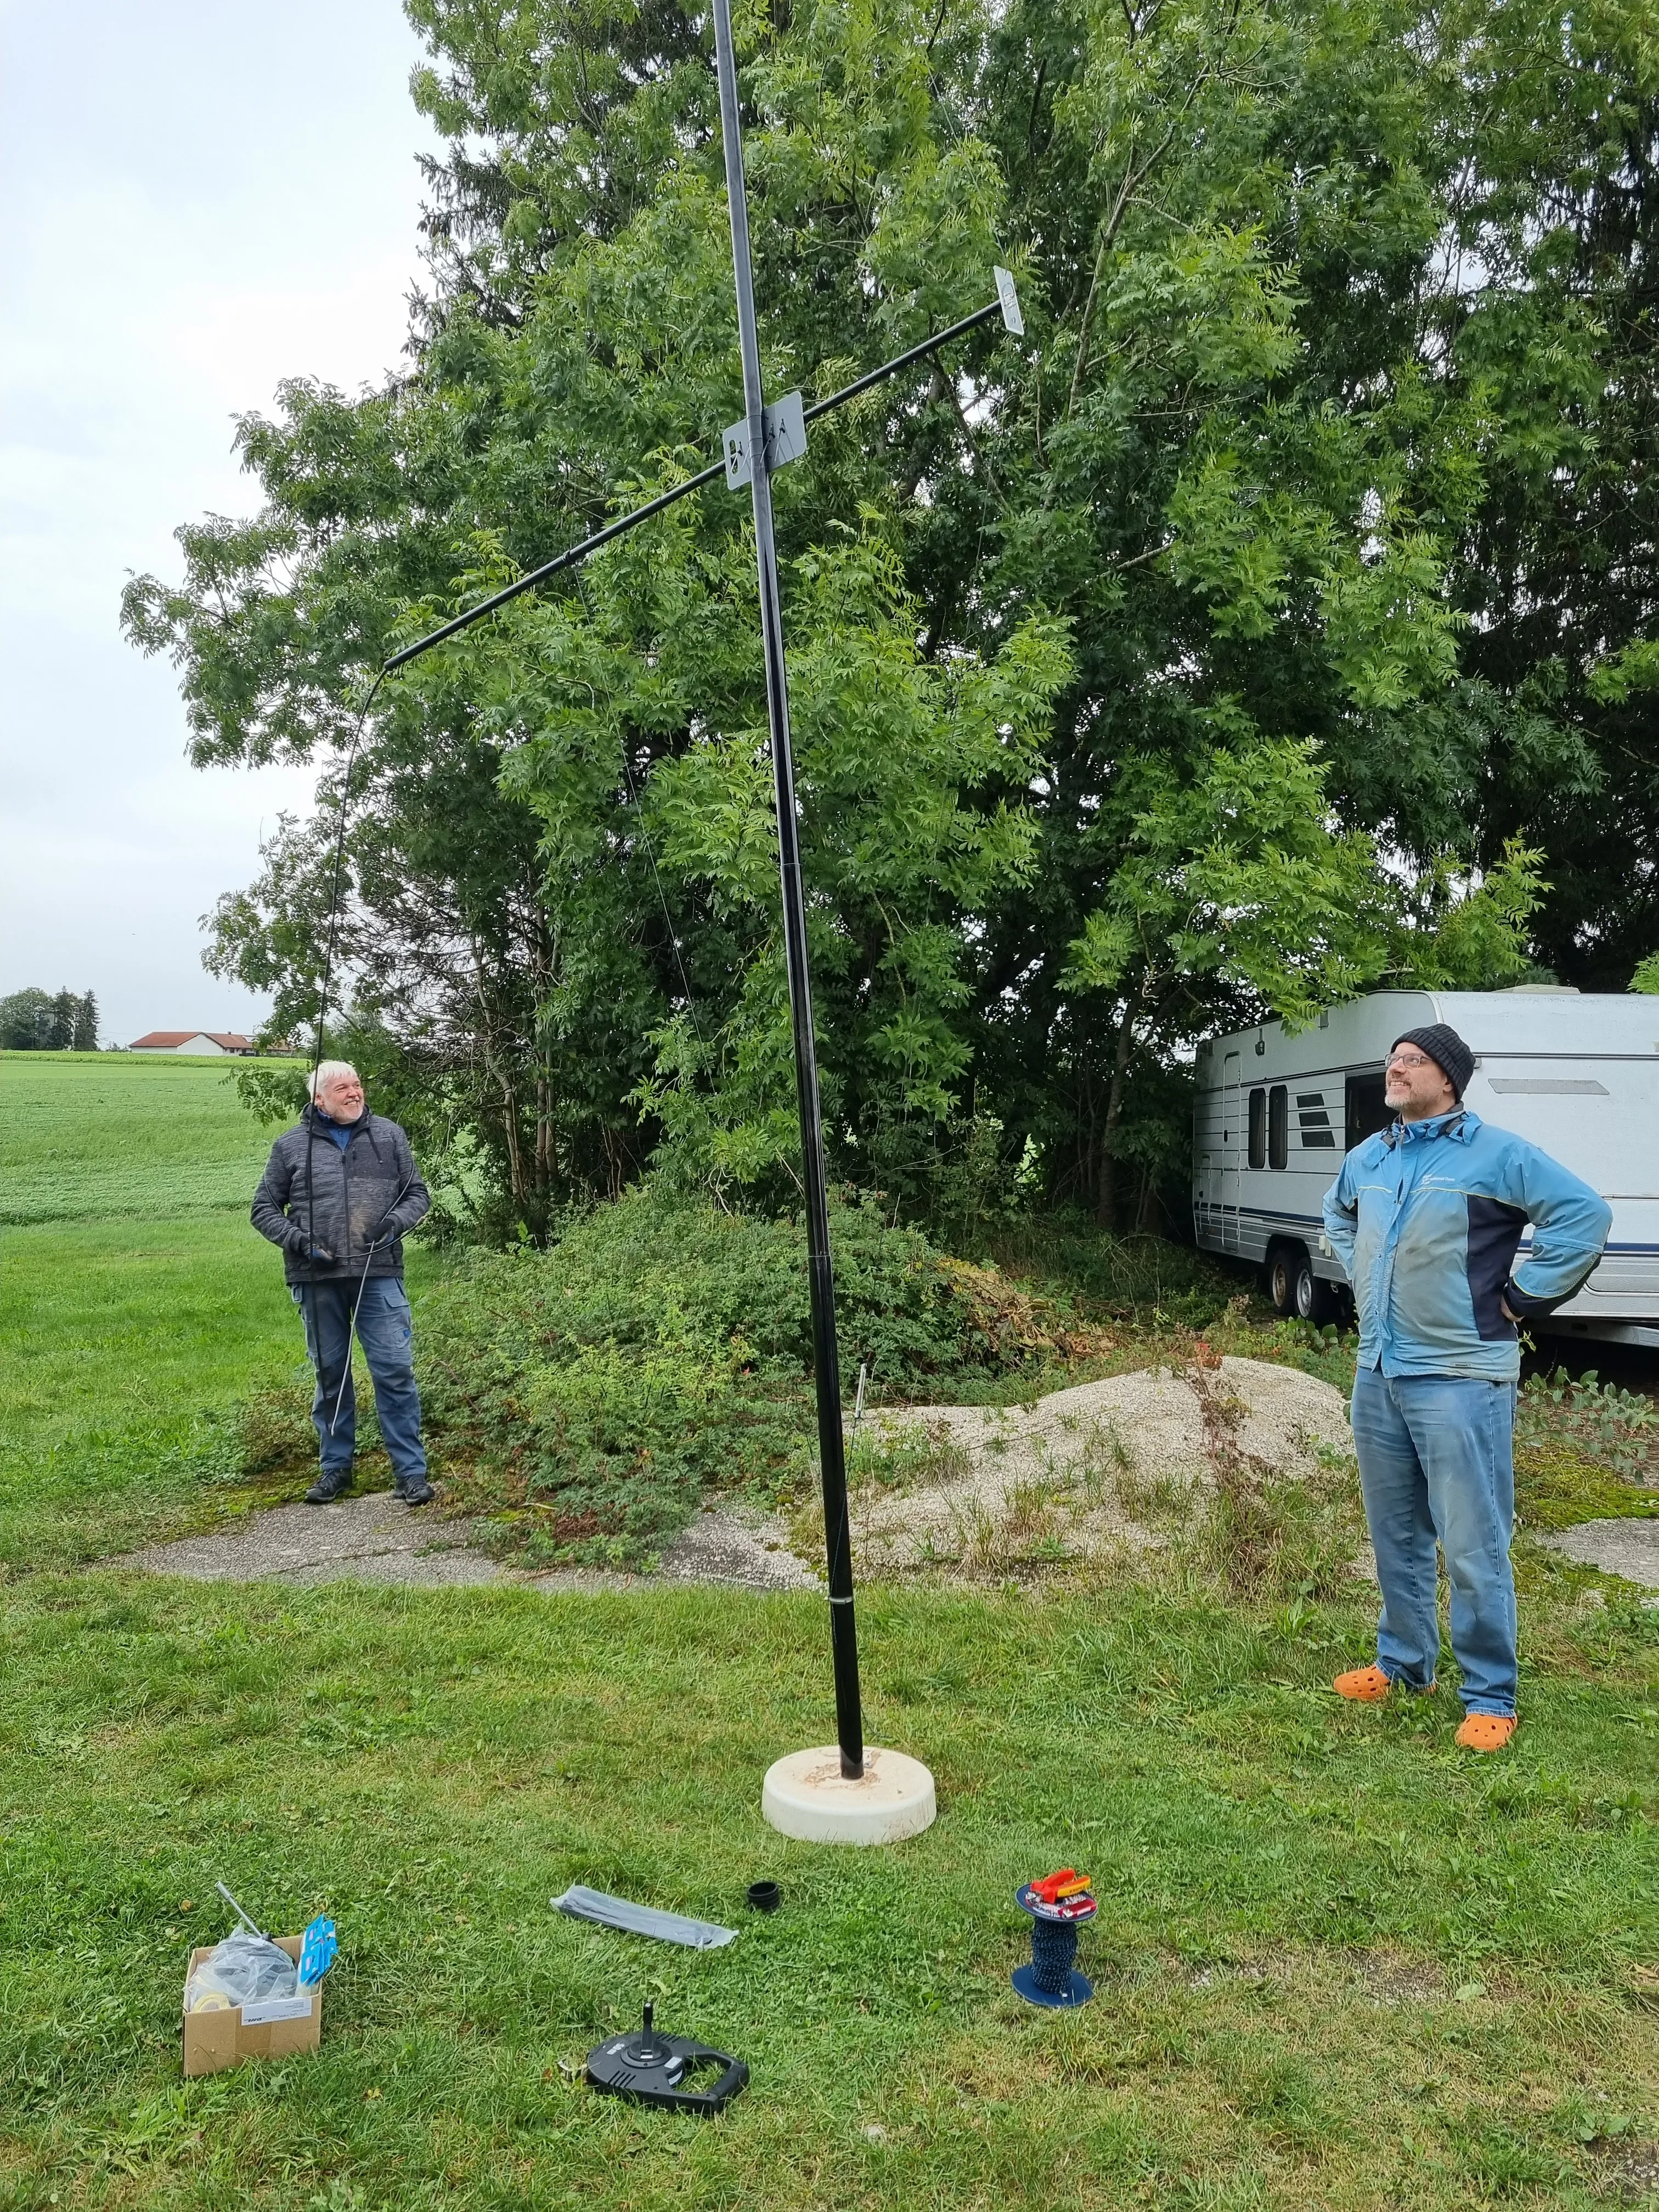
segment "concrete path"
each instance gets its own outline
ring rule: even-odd
[[[321,1508],[296,1503],[248,1515],[222,1530],[141,1550],[106,1564],[204,1580],[274,1579],[302,1586],[346,1577],[383,1583],[485,1583],[508,1578],[501,1566],[470,1546],[472,1522],[435,1519],[431,1510],[413,1510],[388,1492],[352,1497]]]
[[[1576,1560],[1647,1588],[1659,1589],[1659,1520],[1611,1518],[1587,1522],[1540,1538],[1540,1542]]]
[[[819,1578],[788,1549],[781,1522],[726,1507],[702,1512],[663,1553],[658,1573],[647,1576],[585,1567],[532,1573],[505,1565],[477,1547],[475,1522],[438,1518],[431,1509],[410,1510],[388,1492],[350,1498],[326,1508],[293,1504],[251,1515],[222,1530],[149,1547],[100,1564],[200,1580],[274,1580],[301,1588],[342,1578],[436,1588],[506,1583],[545,1590],[621,1589],[695,1583],[772,1590],[822,1588]],[[1539,1540],[1568,1557],[1647,1588],[1659,1589],[1659,1521],[1618,1518],[1591,1521]]]
[[[273,1580],[300,1588],[341,1579],[434,1587],[499,1584],[535,1587],[548,1592],[697,1583],[765,1589],[817,1589],[817,1578],[788,1551],[781,1522],[727,1508],[702,1512],[664,1553],[659,1572],[649,1577],[586,1568],[532,1574],[505,1565],[477,1547],[477,1522],[441,1519],[433,1508],[413,1510],[386,1491],[319,1507],[296,1503],[252,1514],[221,1531],[151,1547],[100,1564],[200,1580]]]

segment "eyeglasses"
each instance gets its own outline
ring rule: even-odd
[[[1392,1056],[1386,1063],[1385,1073],[1395,1069],[1413,1070],[1435,1064],[1428,1057],[1419,1054]]]

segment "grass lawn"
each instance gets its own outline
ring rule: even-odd
[[[6,1230],[0,1281],[0,1560],[18,1564],[111,1552],[124,1535],[137,1542],[191,1508],[205,1480],[231,1467],[227,1408],[250,1380],[303,1362],[303,1341],[277,1257],[257,1236],[243,1214],[215,1213],[179,1220],[57,1223]]]
[[[0,1222],[10,1224],[64,1220],[131,1218],[172,1220],[217,1212],[246,1213],[274,1131],[263,1131],[239,1103],[233,1085],[234,1060],[155,1055],[7,1053],[0,1055]]]
[[[667,1589],[592,1595],[185,1584],[77,1566],[101,1512],[125,1529],[129,1488],[108,1492],[111,1452],[140,1480],[144,1437],[179,1453],[171,1510],[224,1466],[191,1445],[251,1373],[295,1350],[270,1254],[215,1216],[9,1233],[6,1261],[25,1426],[52,1480],[8,1492],[13,1547],[0,1601],[0,2208],[739,2207],[1437,2207],[1627,2201],[1657,2173],[1659,1613],[1602,1579],[1533,1553],[1524,1557],[1525,1722],[1511,1755],[1479,1764],[1453,1752],[1453,1697],[1379,1711],[1339,1708],[1325,1685],[1367,1642],[1364,1603],[1230,1602],[1196,1583],[1040,1593],[866,1590],[860,1600],[870,1735],[927,1759],[942,1801],[936,1827],[895,1850],[839,1854],[783,1842],[759,1821],[760,1776],[770,1758],[830,1732],[824,1608],[817,1599]],[[319,2055],[186,2085],[179,2073],[177,2008],[189,1943],[222,1931],[216,1876],[284,1929],[326,1908],[342,1929]],[[753,2085],[715,2125],[631,2111],[579,2086],[580,2056],[650,1994],[664,2023],[745,2056]],[[1028,1940],[1011,1894],[1019,1878],[1068,1861],[1096,1875],[1103,1911],[1082,1941],[1097,2002],[1060,2018],[1023,2008],[1006,1986]],[[573,1879],[742,1926],[730,1950],[689,1954],[562,1921],[547,1901]],[[751,1923],[741,1891],[763,1873],[784,1883],[785,1910]]]

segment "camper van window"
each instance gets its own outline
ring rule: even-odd
[[[1303,1149],[1334,1149],[1335,1140],[1322,1093],[1304,1094],[1297,1093],[1297,1103]]]
[[[1350,1151],[1369,1137],[1387,1128],[1394,1118],[1384,1099],[1384,1075],[1379,1071],[1349,1075],[1346,1081],[1346,1146]]]
[[[1273,1085],[1268,1092],[1268,1164],[1273,1170],[1283,1170],[1287,1166],[1288,1151],[1288,1103],[1286,1085]]]
[[[1267,1158],[1267,1093],[1265,1088],[1256,1087],[1250,1091],[1249,1103],[1248,1164],[1251,1170],[1265,1168]]]

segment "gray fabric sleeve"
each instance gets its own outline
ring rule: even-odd
[[[736,1940],[738,1931],[622,1899],[574,1884],[552,1902],[556,1909],[572,1917],[617,1930],[641,1935],[698,1949],[720,1948]]]

